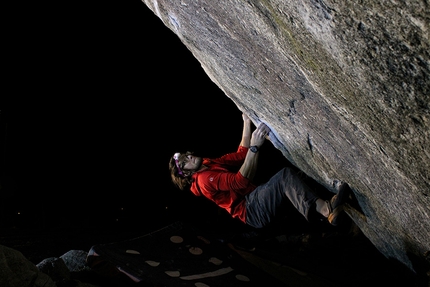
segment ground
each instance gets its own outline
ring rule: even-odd
[[[352,221],[348,221],[341,227],[333,227],[324,222],[302,223],[300,228],[287,228],[285,223],[282,219],[269,228],[257,231],[227,220],[221,215],[216,221],[210,222],[197,221],[193,223],[206,232],[223,238],[228,246],[238,252],[238,254],[288,286],[300,286],[304,282],[308,282],[312,286],[368,286],[377,282],[385,282],[387,286],[423,286],[424,282],[418,278],[403,266],[384,257],[355,226]],[[58,257],[70,250],[80,250],[89,251],[93,245],[121,241],[145,235],[150,231],[144,229],[113,226],[106,226],[98,228],[58,228],[44,231],[28,230],[4,230],[0,238],[0,244],[13,248],[23,253],[26,258],[35,264],[48,257]]]

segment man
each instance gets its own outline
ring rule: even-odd
[[[173,183],[181,190],[189,188],[195,196],[204,196],[226,210],[234,218],[238,218],[244,223],[255,228],[261,228],[267,226],[279,213],[284,201],[289,200],[308,221],[311,212],[316,212],[324,216],[333,225],[337,225],[339,215],[343,210],[343,204],[347,197],[348,184],[342,183],[339,188],[339,192],[329,200],[324,200],[313,193],[309,187],[290,169],[286,167],[282,169],[271,178],[267,183],[258,186],[253,182],[256,172],[260,149],[271,130],[263,122],[252,132],[251,125],[252,123],[248,116],[242,113],[243,124],[242,138],[237,151],[214,159],[199,157],[190,152],[174,154],[169,163],[169,167]]]

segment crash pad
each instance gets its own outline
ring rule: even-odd
[[[178,221],[142,236],[123,241],[104,244],[98,244],[91,247],[87,257],[87,264],[95,271],[105,276],[114,276],[120,274],[124,275],[134,282],[141,282],[153,286],[177,287],[182,286],[204,287],[211,286],[235,287],[248,286],[286,286],[264,271],[251,264],[239,255],[222,240],[206,233],[193,225]]]

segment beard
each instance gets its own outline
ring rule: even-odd
[[[196,171],[200,169],[202,167],[203,159],[202,157],[195,157],[195,169]]]

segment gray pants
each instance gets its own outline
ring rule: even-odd
[[[276,174],[266,183],[259,186],[252,192],[246,196],[246,223],[251,226],[257,228],[261,228],[270,223],[275,216],[279,213],[279,209],[283,204],[288,199],[298,211],[308,220],[309,210],[318,198],[296,173],[289,168],[285,167]]]

